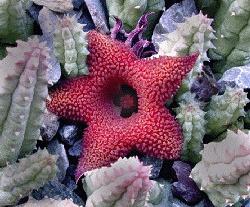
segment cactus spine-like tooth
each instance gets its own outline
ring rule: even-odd
[[[24,101],[29,101],[30,98],[28,96],[24,96],[26,97],[23,97]]]
[[[17,136],[19,136],[21,132],[20,131],[16,131],[15,134]]]

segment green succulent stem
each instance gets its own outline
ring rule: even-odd
[[[33,189],[37,189],[42,186],[47,182],[55,177],[57,169],[56,164],[56,160],[57,160],[56,156],[53,156],[48,153],[47,150],[41,150],[36,153],[20,160],[19,162],[5,167],[0,169],[0,206],[13,205],[17,203],[20,199],[28,195]]]

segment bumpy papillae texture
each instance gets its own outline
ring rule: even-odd
[[[211,58],[218,61],[218,63],[215,68],[217,72],[223,73],[226,70],[232,67],[244,65],[248,64],[250,61],[250,0],[221,0],[220,3],[220,7],[215,17],[215,22],[214,27],[216,31],[216,39],[212,41],[217,49],[210,50],[210,54]]]
[[[138,0],[127,0],[123,1],[119,0],[107,0],[106,2],[108,11],[109,13],[109,22],[112,28],[115,24],[115,21],[114,16],[119,18],[123,23],[126,30],[132,30],[136,25],[140,17],[145,13],[150,12],[154,12],[155,14],[153,18],[153,19],[157,18],[158,15],[160,11],[164,9],[165,5],[165,4],[164,0],[153,0],[155,1],[149,0],[142,0],[144,1]]]
[[[27,158],[20,159],[19,163],[12,164],[0,169],[0,206],[4,206],[16,204],[21,198],[28,196],[33,189],[37,189],[43,186],[47,182],[51,180],[55,177],[57,168],[56,163],[57,157],[51,155],[45,150],[41,150],[36,153],[27,157]]]
[[[185,160],[193,161],[194,162],[198,162],[200,158],[200,156],[199,152],[200,152],[202,148],[203,138],[205,134],[205,126],[206,122],[204,118],[205,114],[205,112],[200,108],[200,104],[195,100],[193,95],[190,93],[186,93],[189,97],[184,101],[180,102],[180,106],[176,109],[177,115],[176,117],[178,121],[181,125],[183,130],[184,141],[182,154],[182,158]]]
[[[10,43],[16,43],[14,42],[18,39],[26,40],[32,33],[33,29],[33,22],[31,18],[27,15],[25,11],[25,7],[26,7],[23,1],[17,0],[0,0],[0,38],[1,42]]]
[[[150,166],[143,166],[143,162],[142,164],[137,157],[132,157],[130,158],[121,158],[109,167],[104,167],[90,171],[86,172],[83,181],[83,185],[84,189],[88,196],[86,207],[104,207],[102,206],[111,207],[145,207],[146,197],[148,192],[152,186],[153,182],[149,179],[151,168]]]
[[[83,32],[83,25],[78,23],[75,16],[69,17],[71,16],[64,16],[63,18],[58,20],[58,24],[54,33],[54,37],[53,42],[55,55],[64,66],[63,68],[65,75],[70,76],[84,75],[88,74],[88,70],[86,62],[87,55],[89,54],[87,47],[88,44],[86,39],[87,33]]]
[[[180,127],[174,118],[164,106],[165,102],[175,93],[185,75],[191,70],[197,58],[198,54],[185,57],[162,57],[148,60],[146,59],[139,60],[130,48],[122,43],[112,39],[95,31],[91,31],[88,35],[88,41],[90,53],[87,62],[89,66],[90,74],[85,77],[80,77],[73,79],[67,81],[51,92],[51,100],[48,104],[48,108],[53,112],[60,116],[68,119],[87,122],[88,126],[84,133],[83,146],[83,151],[78,166],[76,177],[78,178],[85,172],[102,166],[106,166],[129,153],[132,149],[136,149],[145,154],[159,158],[166,159],[174,159],[180,156],[182,144],[182,137]],[[114,108],[113,101],[113,96],[122,84],[127,84],[136,90],[138,95],[138,113],[124,120]]]
[[[247,97],[247,93],[241,88],[233,88],[227,87],[223,95],[216,95],[212,96],[212,98],[207,108],[208,109],[206,114],[205,115],[205,120],[207,121],[206,126],[206,133],[210,135],[212,137],[216,137],[220,134],[226,131],[226,129],[233,125],[237,122],[238,118],[241,117],[245,116],[245,113],[244,108],[249,101]]]
[[[48,57],[48,50],[44,43],[39,42],[38,38],[28,39],[28,42],[17,41],[17,47],[13,48],[7,48],[8,53],[7,57],[0,61],[0,115],[0,167],[6,166],[6,163],[14,163],[20,157],[32,152],[40,135],[40,127],[42,124],[44,111],[46,107],[46,99],[48,95],[47,80],[47,71],[50,65],[47,63]]]
[[[204,146],[204,150],[201,152],[202,156],[202,160],[194,167],[191,173],[191,176],[194,180],[207,195],[216,207],[222,207],[236,203],[240,199],[245,199],[250,197],[250,135],[243,132],[239,130],[237,133],[230,131],[227,132],[227,137],[223,141],[216,143],[217,142],[212,142]]]
[[[32,1],[36,4],[42,6],[44,6],[53,11],[58,12],[65,13],[63,12],[68,12],[72,10],[73,10],[73,4],[71,0],[52,0],[54,1],[48,0],[30,0]]]
[[[57,200],[50,198],[46,199],[43,199],[39,201],[34,199],[29,200],[28,202],[22,205],[19,205],[19,207],[79,207],[79,206],[75,204],[69,199],[61,200]]]
[[[214,31],[211,25],[213,20],[208,18],[200,12],[199,14],[191,16],[186,18],[185,22],[177,24],[176,30],[163,36],[164,41],[160,42],[159,46],[159,50],[158,54],[161,55],[180,56],[189,55],[198,50],[200,54],[194,67],[192,71],[188,75],[183,84],[181,89],[183,92],[189,90],[191,86],[198,74],[202,70],[202,66],[204,61],[209,61],[207,54],[208,49],[214,48],[214,46],[211,41],[211,40],[215,39]]]

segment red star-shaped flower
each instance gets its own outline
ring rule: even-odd
[[[174,94],[185,76],[192,68],[197,58],[197,54],[186,57],[163,57],[152,59],[138,59],[134,54],[131,49],[122,43],[112,39],[95,31],[91,31],[88,35],[88,41],[90,54],[88,57],[89,75],[68,80],[52,91],[50,95],[52,100],[48,103],[49,110],[62,117],[73,120],[84,121],[89,125],[84,133],[82,154],[80,158],[76,175],[77,180],[84,172],[92,169],[108,165],[116,160],[120,157],[126,156],[133,148],[145,154],[159,158],[168,159],[176,159],[180,154],[182,146],[182,135],[180,127],[174,118],[164,106],[165,102]],[[121,84],[127,84],[137,91],[138,99],[138,112],[127,118],[122,118],[115,108],[113,102],[113,95],[117,93]]]

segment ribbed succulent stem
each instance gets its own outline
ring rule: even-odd
[[[25,13],[26,5],[22,0],[0,0],[0,38],[1,42],[10,43],[14,43],[18,39],[26,40],[32,33],[33,29],[33,22],[31,18]]]
[[[216,35],[217,39],[213,40],[216,49],[211,49],[209,55],[210,53],[211,58],[218,61],[215,68],[217,73],[218,72],[222,74],[225,70],[236,66],[247,65],[250,61],[250,12],[250,0],[221,0],[220,7],[216,14],[215,19],[214,27],[216,31]]]
[[[147,194],[151,187],[153,183],[149,180],[150,170],[150,166],[144,166],[139,162],[138,158],[131,157],[130,159],[125,158],[121,158],[116,162],[109,167],[103,167],[99,169],[93,170],[85,173],[85,177],[83,180],[83,186],[88,196],[88,199],[86,203],[86,207],[108,207],[112,206],[135,207],[145,207],[146,198]]]
[[[200,152],[202,148],[203,138],[205,134],[205,126],[206,122],[204,118],[205,114],[205,112],[200,108],[200,104],[196,101],[194,99],[193,95],[188,92],[187,92],[186,96],[189,96],[189,99],[185,101],[180,102],[180,106],[176,109],[177,113],[176,117],[182,127],[184,139],[184,141],[182,153],[182,159],[190,161],[197,162],[200,160],[200,156],[199,152]]]
[[[47,64],[48,53],[47,49],[43,43],[39,43],[39,39],[35,38],[34,39],[30,39],[26,42],[18,41],[16,48],[8,48],[8,55],[0,63],[0,73],[3,74],[0,78],[0,115],[1,113],[0,122],[0,167],[4,167],[8,163],[14,163],[19,157],[29,153],[33,150],[40,135],[39,130],[42,123],[43,114],[45,107],[45,100],[48,94],[47,83],[47,76],[48,62]]]
[[[36,189],[42,186],[47,182],[55,177],[56,173],[56,156],[52,156],[45,150],[41,150],[36,153],[20,160],[19,162],[5,167],[0,169],[0,206],[12,205],[17,203],[20,199],[26,196],[34,189]]]
[[[86,59],[89,52],[87,48],[87,33],[83,32],[83,25],[78,23],[75,16],[69,17],[71,16],[66,16],[61,19],[58,22],[57,28],[54,34],[54,41],[55,55],[64,66],[64,71],[65,75],[69,76],[86,75],[88,74],[88,68],[86,63]]]
[[[223,95],[214,95],[208,106],[208,109],[205,118],[207,120],[206,129],[206,133],[213,137],[217,137],[220,134],[226,131],[226,129],[236,123],[239,117],[244,116],[245,116],[244,106],[249,102],[248,97],[247,99],[247,94],[243,89],[239,88],[233,88],[227,87],[226,90]]]
[[[200,188],[205,192],[216,207],[224,207],[229,205],[231,206],[242,198],[245,199],[250,197],[250,138],[249,131],[247,134],[239,130],[237,133],[230,131],[227,132],[227,137],[223,141],[219,142],[212,142],[204,146],[204,150],[201,152],[202,156],[202,160],[192,169],[191,176]]]

